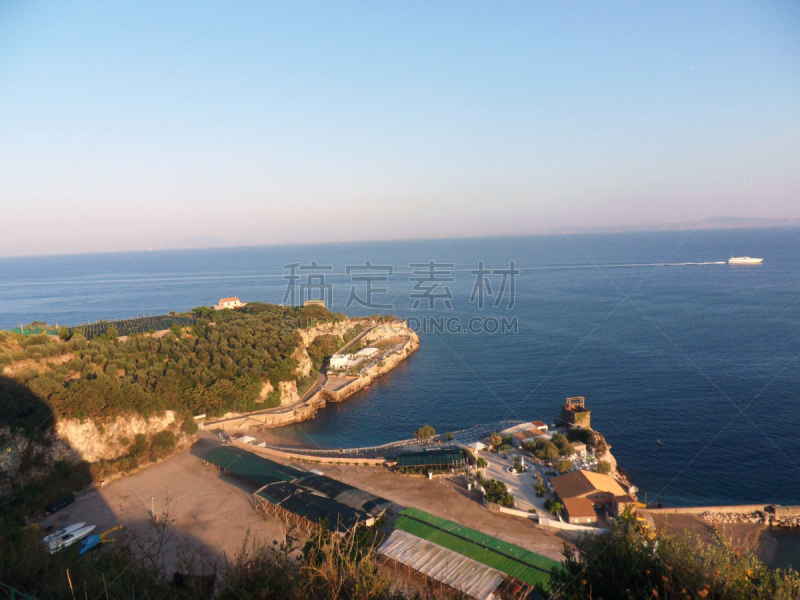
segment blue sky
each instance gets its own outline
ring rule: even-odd
[[[240,245],[538,233],[562,226],[627,225],[694,220],[711,216],[800,217],[800,4],[791,1],[642,3],[506,2],[284,3],[238,2],[29,2],[8,0],[0,14],[0,255],[129,250],[173,247],[195,237]]]

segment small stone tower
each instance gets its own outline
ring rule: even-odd
[[[561,410],[560,420],[566,424],[572,426],[576,426],[588,429],[591,428],[590,417],[591,419],[591,412],[585,408],[585,398],[581,396],[575,397],[567,398]]]

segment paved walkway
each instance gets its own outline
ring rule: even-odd
[[[486,451],[478,453],[490,464],[485,470],[485,478],[505,482],[509,492],[515,499],[515,508],[525,511],[534,508],[545,512],[544,503],[552,495],[546,492],[543,498],[537,498],[533,485],[536,480],[536,474],[543,467],[527,463],[527,456],[521,453],[509,452],[507,459],[503,459],[502,453],[494,453]],[[513,457],[516,453],[526,458],[526,464],[531,468],[525,473],[510,473],[506,470],[513,464]]]

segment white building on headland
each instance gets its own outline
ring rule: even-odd
[[[338,354],[331,356],[330,360],[329,365],[332,369],[340,369],[345,367],[349,359],[346,355],[341,355]]]
[[[240,301],[238,297],[230,297],[226,298],[222,298],[217,305],[214,306],[214,310],[233,309],[245,306],[245,304]]]

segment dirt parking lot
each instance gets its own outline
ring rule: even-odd
[[[80,496],[75,503],[44,522],[58,528],[81,521],[98,526],[93,533],[99,533],[119,523],[144,539],[152,539],[155,535],[150,507],[160,517],[167,508],[173,525],[169,530],[165,551],[167,568],[174,569],[179,562],[179,547],[190,547],[189,556],[206,572],[212,572],[227,556],[232,557],[241,547],[249,529],[251,540],[267,541],[284,539],[287,527],[273,516],[266,519],[255,511],[252,500],[256,486],[204,464],[202,456],[219,442],[202,438],[191,449],[164,462]],[[531,520],[490,512],[481,505],[477,493],[468,491],[459,477],[429,479],[416,476],[402,476],[382,467],[290,463],[265,454],[267,458],[309,470],[316,467],[327,475],[393,501],[399,509],[414,506],[560,561],[564,543],[573,541],[572,534],[541,528]]]
[[[256,513],[251,503],[251,493],[256,490],[246,482],[218,472],[215,468],[205,465],[200,458],[187,451],[159,464],[78,497],[76,502],[44,521],[43,525],[53,524],[55,529],[77,522],[97,525],[94,533],[99,533],[121,522],[130,532],[152,539],[155,535],[151,517],[151,505],[159,517],[167,507],[174,524],[167,533],[168,539],[165,550],[167,567],[174,567],[177,560],[177,549],[185,541],[191,549],[189,556],[201,566],[204,572],[213,572],[215,564],[220,564],[225,554],[232,557],[241,546],[249,528],[251,539],[269,541],[284,538],[285,528],[281,522],[274,518],[265,519]]]

